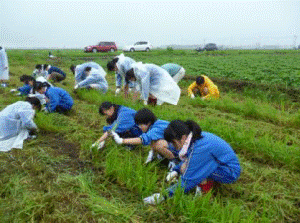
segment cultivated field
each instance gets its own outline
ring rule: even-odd
[[[95,91],[80,90],[73,93],[74,79],[69,70],[71,64],[78,64],[92,60],[106,68],[107,63],[116,53],[85,54],[80,50],[55,50],[51,53],[57,57],[49,60],[47,50],[8,50],[11,79],[9,88],[0,88],[0,110],[9,104],[22,99],[9,93],[9,89],[20,86],[19,77],[23,74],[31,74],[36,64],[45,63],[60,67],[67,72],[67,80],[56,85],[70,92],[75,101],[72,111],[67,115],[37,113],[35,121],[39,127],[39,134],[37,139],[25,143],[23,150],[14,150],[8,153],[0,153],[0,222],[236,222],[300,222],[300,89],[300,51],[221,51],[200,53],[195,51],[168,50],[127,53],[125,55],[142,62],[160,65],[171,62],[178,63],[186,69],[186,77],[179,84],[182,92],[178,107],[166,104],[150,108],[161,119],[167,120],[180,119],[192,119],[198,122],[204,131],[212,132],[228,141],[237,153],[243,169],[241,177],[235,184],[222,186],[213,193],[202,197],[195,197],[194,194],[184,195],[178,190],[173,198],[157,206],[144,206],[142,199],[169,186],[164,180],[167,173],[166,165],[157,161],[147,166],[143,165],[148,153],[149,147],[139,147],[131,152],[109,140],[103,150],[90,149],[91,144],[101,135],[105,119],[98,114],[98,108],[102,101],[108,100],[136,109],[144,107],[142,103],[114,95],[115,87],[114,73],[108,73],[107,77],[110,87],[108,93],[104,95]],[[187,88],[197,75],[205,73],[219,86],[221,97],[218,101],[191,100],[187,95]]]

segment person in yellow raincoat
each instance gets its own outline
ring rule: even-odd
[[[202,75],[198,77],[197,77],[195,82],[192,83],[188,88],[188,95],[193,99],[195,98],[195,94],[199,93],[201,96],[202,100],[214,98],[216,99],[219,98],[219,93],[218,88],[207,76],[203,75]]]

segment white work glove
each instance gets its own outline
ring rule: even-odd
[[[15,95],[17,96],[21,96],[21,92],[20,92]]]
[[[201,187],[198,186],[196,187],[195,196],[202,196],[202,192]]]
[[[154,194],[153,195],[143,199],[144,203],[145,204],[156,205],[160,203],[166,199],[159,193],[156,193]]]
[[[75,90],[78,89],[78,85],[77,83],[74,87]]]
[[[11,88],[10,93],[13,93],[17,91],[17,89],[12,89]]]
[[[98,147],[97,148],[98,150],[103,148],[105,144],[105,141],[101,141],[103,142],[98,143]]]
[[[173,172],[169,172],[166,177],[166,181],[168,182],[172,181],[177,178],[178,174],[178,172],[176,171],[171,171]]]
[[[145,162],[145,164],[147,164],[152,161],[153,161],[154,157],[154,153],[153,150],[150,150],[147,158]]]
[[[194,99],[195,97],[195,95],[193,94],[191,94],[191,98]]]
[[[169,161],[168,168],[170,171],[176,166],[176,163],[173,161]]]
[[[115,131],[111,131],[111,133],[114,139],[117,144],[123,144],[123,138],[120,137]]]
[[[144,105],[146,106],[148,104],[147,100],[144,100]]]
[[[121,89],[122,88],[117,88],[115,92],[116,95],[120,93]]]
[[[44,107],[40,110],[46,113],[49,113],[49,110],[45,107]]]

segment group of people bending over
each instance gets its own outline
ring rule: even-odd
[[[99,111],[100,115],[106,116],[107,125],[102,128],[104,133],[92,146],[99,149],[103,148],[108,137],[112,137],[117,144],[130,146],[131,149],[138,145],[150,146],[150,151],[145,163],[151,162],[155,158],[169,160],[169,171],[166,180],[171,181],[175,178],[180,178],[179,182],[170,187],[167,195],[156,193],[151,196],[144,199],[144,202],[148,204],[154,204],[172,196],[178,186],[182,187],[186,193],[194,189],[198,192],[207,192],[212,189],[215,182],[228,184],[234,182],[239,178],[241,171],[240,163],[235,153],[229,144],[218,136],[208,132],[203,132],[198,124],[191,120],[184,121],[180,120],[167,121],[158,119],[152,111],[146,108],[136,111],[130,108],[108,102],[103,102],[100,106]]]

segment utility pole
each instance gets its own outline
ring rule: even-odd
[[[295,50],[296,48],[296,43],[297,37],[298,36],[294,35],[294,43],[293,43]]]

